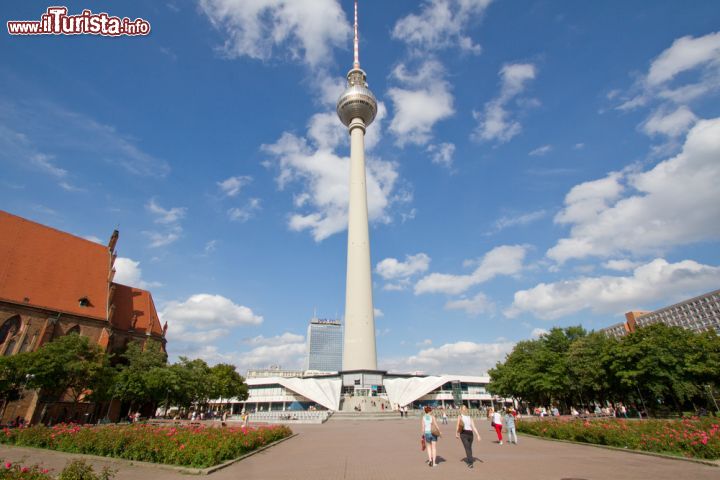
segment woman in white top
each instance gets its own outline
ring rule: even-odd
[[[428,463],[430,467],[437,466],[436,459],[437,461],[437,441],[439,433],[439,429],[435,417],[431,414],[432,408],[428,406],[424,406],[424,414],[421,419],[421,423],[422,433],[424,436],[426,444],[426,448],[428,455]],[[436,433],[432,433],[434,429]]]
[[[473,420],[468,414],[468,409],[464,404],[461,408],[456,427],[456,438],[461,439],[466,455],[466,461],[468,468],[473,468],[474,458],[472,451],[473,433],[477,436],[478,441],[482,440]]]
[[[499,411],[493,412],[492,420],[493,426],[495,429],[497,436],[499,445],[503,444],[502,430],[503,428],[503,421],[502,416]]]

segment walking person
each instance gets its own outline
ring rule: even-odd
[[[503,421],[502,416],[499,411],[495,411],[492,415],[492,425],[496,432],[498,440],[499,445],[503,445],[502,428],[503,430]]]
[[[515,422],[515,417],[511,408],[508,408],[504,417],[505,421],[505,425],[507,430],[508,440],[509,443],[518,444],[517,438]]]
[[[424,414],[421,420],[421,429],[425,439],[428,456],[428,463],[431,468],[437,466],[437,440],[440,435],[440,431],[435,418],[431,413],[432,409],[430,406],[424,406]]]
[[[473,468],[474,464],[474,457],[472,451],[473,433],[480,442],[481,437],[474,423],[473,419],[469,416],[467,407],[463,405],[460,410],[456,426],[456,438],[459,438],[462,442],[466,455],[466,463],[468,468]]]
[[[446,425],[448,424],[448,419],[447,412],[445,408],[443,408],[442,411],[442,423]]]

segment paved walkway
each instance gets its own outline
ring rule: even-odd
[[[690,478],[697,480],[720,478],[720,468],[699,464],[584,446],[540,440],[521,436],[519,445],[499,445],[493,442],[495,437],[487,422],[480,422],[481,442],[474,442],[474,453],[479,460],[472,471],[462,463],[464,452],[459,440],[454,439],[453,425],[440,425],[444,435],[439,442],[439,466],[432,469],[425,464],[426,454],[420,451],[420,421],[412,418],[407,420],[365,421],[331,421],[323,425],[300,425],[292,427],[300,435],[209,476],[209,480],[244,479],[278,480],[293,479],[325,480],[352,479],[374,480],[391,479],[445,479],[468,478],[536,480],[597,480],[612,479],[616,480],[667,479]],[[18,461],[24,457],[26,463],[40,463],[59,471],[72,455],[4,447],[0,446],[0,459]],[[113,465],[119,469],[116,480],[135,479],[167,480],[192,478],[173,471],[152,467],[129,466],[108,461],[92,462],[97,465]]]

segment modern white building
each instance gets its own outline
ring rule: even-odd
[[[244,402],[235,401],[233,411],[281,411],[304,410],[311,408],[335,411],[343,410],[343,404],[351,398],[359,396],[372,400],[386,400],[392,408],[407,406],[417,408],[426,405],[451,408],[465,405],[471,408],[479,408],[492,405],[495,398],[485,390],[490,379],[486,376],[438,375],[423,376],[396,374],[384,374],[377,372],[382,378],[364,380],[362,385],[372,382],[377,382],[376,389],[367,389],[363,392],[353,391],[352,395],[344,384],[345,374],[307,378],[264,377],[260,378],[248,378],[249,398]]]

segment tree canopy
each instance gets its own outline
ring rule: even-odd
[[[84,398],[101,401],[119,399],[132,405],[148,404],[157,405],[163,403],[187,407],[195,403],[207,403],[209,399],[224,398],[247,399],[247,386],[235,367],[229,364],[220,364],[210,367],[204,360],[182,357],[175,363],[169,365],[167,355],[158,342],[149,340],[143,345],[138,342],[130,342],[125,351],[117,355],[110,355],[86,337],[74,333],[53,340],[36,351],[0,358],[0,400],[14,400],[23,387],[39,389],[47,400],[59,400],[68,393],[76,403]]]
[[[697,333],[678,327],[654,324],[627,335],[618,340],[599,332],[586,333],[581,327],[554,328],[537,339],[519,342],[503,362],[499,362],[490,372],[491,379],[489,390],[493,393],[518,399],[536,405],[558,404],[562,407],[589,405],[594,402],[617,401],[641,404],[646,402],[649,409],[671,408],[679,412],[689,405],[705,405],[712,407],[707,396],[707,386],[716,387],[720,384],[720,338],[713,332]]]

